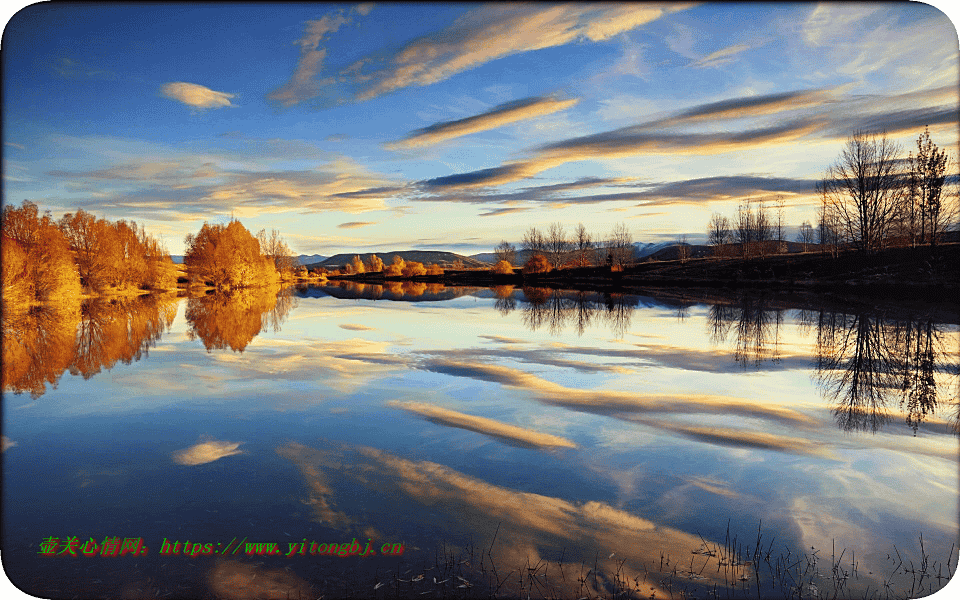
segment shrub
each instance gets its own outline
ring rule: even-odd
[[[546,258],[541,254],[534,254],[528,261],[523,268],[523,274],[531,274],[548,273],[552,268]]]
[[[410,277],[417,276],[426,275],[427,271],[423,264],[419,262],[411,261],[406,263],[402,270],[402,275],[406,277]]]
[[[495,264],[493,268],[493,272],[499,274],[508,275],[513,273],[513,268],[511,264],[505,260],[501,260]]]

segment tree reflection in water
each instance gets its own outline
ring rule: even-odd
[[[231,348],[234,352],[242,352],[253,339],[268,326],[277,332],[289,313],[297,304],[298,300],[289,287],[281,290],[276,286],[258,288],[248,288],[227,293],[216,293],[190,298],[187,305],[185,316],[191,327],[187,334],[192,339],[200,338],[207,350]]]
[[[16,393],[29,392],[34,399],[45,393],[47,383],[55,388],[65,370],[88,379],[105,368],[110,369],[119,361],[127,364],[140,359],[171,325],[176,313],[177,297],[171,294],[138,296],[134,298],[104,299],[26,307],[5,306],[3,321],[3,390]]]
[[[62,373],[73,363],[75,338],[80,317],[80,302],[66,303],[62,305],[9,306],[4,302],[2,341],[2,385],[4,391],[18,393],[29,392],[34,399],[45,394],[47,383],[56,388]]]
[[[763,297],[743,295],[738,299],[738,303],[733,305],[717,304],[710,307],[710,332],[711,342],[717,345],[724,344],[732,331],[736,331],[734,359],[745,368],[750,364],[758,366],[768,359],[775,364],[780,362],[779,336],[783,320],[783,309],[771,309],[767,300]]]
[[[815,377],[825,396],[834,406],[833,412],[838,426],[845,431],[879,431],[891,418],[889,407],[895,398],[908,426],[916,433],[921,424],[938,409],[938,374],[957,377],[957,390],[949,404],[958,406],[951,427],[960,434],[960,369],[945,348],[947,337],[942,327],[933,318],[925,317],[890,319],[864,311],[853,314],[806,308],[798,312],[798,332],[804,336],[816,331]],[[723,344],[734,331],[736,335],[734,358],[745,367],[749,364],[757,366],[767,360],[777,364],[780,360],[780,331],[783,320],[783,309],[770,309],[765,298],[744,295],[734,304],[716,304],[710,307],[708,329],[713,344]]]
[[[624,336],[629,326],[633,311],[638,302],[637,296],[615,293],[607,293],[580,291],[559,290],[548,288],[523,287],[522,320],[533,332],[547,325],[551,334],[556,335],[562,332],[569,322],[573,323],[578,335],[582,336],[586,329],[595,319],[605,321],[618,339]],[[504,316],[516,307],[512,286],[499,286],[493,289],[497,296],[496,307]]]
[[[852,315],[821,311],[817,317],[817,376],[825,395],[835,403],[834,413],[838,426],[845,430],[879,431],[889,419],[888,406],[895,397],[899,397],[899,409],[905,413],[905,421],[915,434],[925,419],[935,414],[938,406],[938,374],[958,376],[956,358],[946,351],[946,336],[941,326],[930,317],[889,319],[864,312]]]

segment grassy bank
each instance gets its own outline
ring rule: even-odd
[[[408,277],[386,277],[382,272],[331,276],[332,280],[340,279],[369,283],[408,280],[456,286],[490,286],[499,285],[561,287],[573,289],[611,289],[624,290],[642,287],[765,288],[850,291],[905,294],[913,291],[952,294],[960,290],[960,244],[952,243],[934,248],[893,248],[866,255],[853,251],[842,252],[835,256],[818,252],[782,254],[748,258],[728,257],[694,258],[682,260],[644,262],[616,270],[606,266],[565,268],[535,274],[523,273],[519,267],[511,274],[498,274],[489,269],[445,270],[443,274]]]

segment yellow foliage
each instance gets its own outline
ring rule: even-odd
[[[523,274],[529,274],[548,273],[552,268],[546,258],[540,254],[534,254],[527,262],[523,269]]]
[[[495,264],[493,268],[493,272],[499,274],[505,274],[505,275],[513,273],[513,267],[509,262],[505,260],[501,260]]]
[[[436,276],[443,275],[444,269],[435,263],[430,265],[427,269],[426,274]]]
[[[402,270],[402,275],[406,277],[410,277],[426,275],[426,269],[422,263],[413,261],[411,261],[406,263]]]

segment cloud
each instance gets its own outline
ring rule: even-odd
[[[745,44],[737,44],[720,49],[704,57],[689,65],[693,68],[719,67],[732,61],[734,56],[746,50],[750,49],[750,46]]]
[[[327,50],[319,47],[320,42],[329,34],[335,32],[351,21],[340,11],[317,20],[305,21],[305,31],[302,37],[295,42],[300,46],[300,55],[293,74],[288,82],[267,95],[268,99],[276,102],[285,107],[291,106],[320,95],[322,84],[329,81],[317,81],[316,76],[322,70]],[[364,15],[360,7],[365,5],[357,5],[356,10]]]
[[[352,229],[359,228],[370,225],[375,225],[375,222],[368,222],[352,221],[350,222],[345,222],[337,225],[338,228],[345,229]]]
[[[57,74],[67,79],[88,79],[115,80],[118,78],[116,73],[80,62],[70,58],[64,57],[60,57],[54,64],[53,69]]]
[[[351,65],[345,73],[351,74],[357,83],[363,86],[356,95],[357,100],[367,100],[408,86],[423,86],[445,80],[457,74],[503,57],[525,52],[559,46],[582,40],[598,42],[649,23],[668,13],[683,9],[687,5],[663,5],[639,3],[609,4],[496,4],[483,6],[462,16],[446,29],[414,40],[389,57],[376,61],[372,57]],[[374,65],[371,71],[360,74],[367,65]]]
[[[234,106],[229,100],[236,95],[223,92],[215,91],[200,85],[182,82],[165,83],[161,88],[161,93],[166,97],[183,103],[197,109],[208,109]]]
[[[530,448],[543,449],[562,448],[577,448],[576,444],[565,438],[506,424],[492,419],[467,414],[426,403],[391,401],[387,405],[420,415],[433,422],[443,425],[465,429],[503,440],[508,443]]]
[[[402,149],[427,146],[458,137],[492,129],[520,121],[534,118],[569,108],[577,103],[578,99],[563,100],[546,96],[541,96],[521,99],[502,104],[489,111],[459,120],[442,122],[417,130],[401,140],[384,145],[389,149]]]
[[[840,40],[849,40],[850,32],[863,30],[865,20],[883,7],[879,4],[859,3],[820,3],[810,14],[803,26],[802,36],[808,45],[819,47]]]
[[[244,453],[237,449],[241,443],[225,442],[213,440],[196,444],[188,448],[173,453],[172,458],[176,463],[188,466],[195,466],[208,463],[213,462],[221,458]]]
[[[406,529],[418,524],[402,522],[408,515],[419,515],[428,509],[431,515],[431,525],[453,537],[470,533],[478,547],[489,548],[491,561],[506,571],[542,561],[542,554],[565,551],[566,560],[556,567],[548,595],[561,597],[600,596],[616,581],[640,577],[665,554],[686,555],[707,543],[716,548],[714,541],[643,518],[602,501],[578,502],[490,483],[437,463],[410,460],[368,447],[340,447],[324,440],[322,451],[293,442],[276,449],[277,454],[297,465],[311,494],[304,502],[314,507],[314,518],[337,527],[348,527],[353,521],[402,519],[395,526]],[[372,510],[377,514],[361,516],[355,508],[349,490],[359,485],[393,500]],[[717,554],[697,556],[697,565],[707,586],[723,580],[717,565],[721,558]],[[657,596],[669,596],[669,592],[652,578],[645,579],[644,591]],[[510,597],[523,595],[521,590],[504,578],[499,593]],[[592,564],[595,576],[584,579],[576,577],[586,559]],[[615,554],[594,556],[593,549],[609,546],[615,540]],[[477,581],[480,573],[466,566],[465,578]],[[356,515],[354,519],[337,511],[338,504]]]
[[[956,123],[957,95],[953,90],[952,100],[938,106],[898,106],[909,96],[918,100],[934,101],[951,97],[947,86],[884,97],[842,97],[843,86],[737,98],[699,105],[670,116],[634,125],[546,144],[531,149],[529,158],[510,161],[499,166],[439,177],[419,182],[421,189],[432,193],[497,186],[533,177],[546,170],[574,161],[622,158],[641,155],[711,155],[727,152],[751,150],[790,143],[806,138],[846,139],[855,128],[893,133],[913,131],[923,126]],[[766,118],[767,125],[739,131],[676,131],[675,128],[696,124],[707,126],[715,121],[748,117]],[[578,201],[607,201],[629,199],[630,194],[616,194],[583,198]],[[773,118],[786,112],[798,112],[789,119]],[[898,104],[896,111],[889,108],[892,104]]]
[[[775,405],[760,405],[744,399],[714,395],[634,393],[628,392],[572,388],[548,381],[521,370],[488,363],[444,359],[439,358],[420,362],[418,366],[426,370],[458,377],[465,377],[521,389],[530,392],[537,401],[578,411],[619,416],[636,414],[671,413],[693,414],[702,413],[722,414],[771,420],[794,428],[812,425],[815,420],[795,410]]]
[[[107,164],[86,170],[51,170],[45,175],[63,180],[64,186],[77,191],[75,196],[63,199],[67,206],[102,213],[106,211],[128,218],[175,220],[209,219],[211,215],[233,213],[239,217],[294,211],[307,212],[338,211],[356,213],[384,209],[386,200],[405,188],[394,186],[394,182],[345,156],[320,151],[311,145],[294,140],[241,140],[245,145],[240,151],[196,153],[133,140],[93,137],[66,139],[66,146],[88,151],[92,161],[101,158]],[[286,164],[290,158],[319,160],[315,167],[298,170],[284,170],[273,166]]]
[[[513,214],[523,212],[530,210],[530,208],[524,207],[508,207],[504,208],[492,209],[485,212],[479,214],[480,217],[501,216],[507,214]]]
[[[340,324],[339,327],[346,330],[359,331],[374,331],[374,328],[359,324]]]
[[[374,8],[375,4],[371,2],[372,3],[361,3],[354,6],[353,9],[355,11],[360,15],[365,16],[369,14]]]

